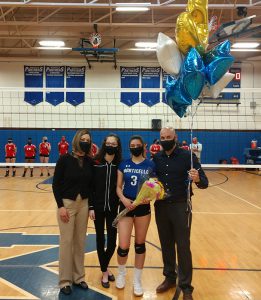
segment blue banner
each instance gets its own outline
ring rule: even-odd
[[[64,88],[64,79],[65,67],[63,66],[47,66],[45,67],[46,81],[46,87],[49,88]],[[55,106],[63,102],[64,102],[64,92],[46,92],[46,102],[47,102]]]
[[[141,67],[141,74],[142,84],[142,88],[160,88],[160,80],[161,68],[159,67]]]
[[[35,87],[39,88],[43,88],[43,80],[44,66],[24,66],[24,87],[27,88],[31,88]],[[36,105],[42,102],[43,102],[43,92],[25,92],[24,97],[24,101],[32,105]]]
[[[139,87],[140,67],[120,67],[121,77],[121,88],[139,88]]]
[[[166,73],[162,68],[162,88],[166,88],[166,82],[167,78],[169,75],[170,74]],[[167,104],[167,102],[165,96],[165,92],[163,92],[162,95],[162,102],[166,104]]]
[[[131,106],[137,103],[139,103],[139,92],[121,92],[121,99],[120,101],[124,104],[130,107]]]
[[[66,87],[69,88],[76,88],[74,89],[81,88],[85,88],[85,66],[81,67],[66,67]],[[76,106],[84,102],[85,93],[83,92],[66,92],[66,101],[74,106]]]
[[[151,107],[160,102],[160,93],[158,92],[142,92],[141,95],[141,102],[145,104],[150,107]]]
[[[141,76],[142,88],[160,88],[160,82],[161,68],[159,67],[141,67]],[[142,92],[141,95],[141,102],[145,104],[150,107],[160,102],[160,93],[158,92]]]

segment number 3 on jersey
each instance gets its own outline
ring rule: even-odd
[[[131,175],[131,184],[132,186],[136,186],[137,184],[137,178],[138,180],[137,176],[133,175],[132,177]]]

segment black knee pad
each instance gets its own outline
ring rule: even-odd
[[[142,254],[146,252],[146,248],[145,243],[141,244],[139,244],[135,243],[135,253],[140,254]]]
[[[119,247],[118,246],[117,253],[120,257],[126,257],[127,256],[129,252],[129,248],[125,249],[123,249]]]

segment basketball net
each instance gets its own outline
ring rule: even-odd
[[[101,35],[98,33],[92,33],[89,38],[89,40],[91,44],[93,47],[94,48],[98,48],[101,43],[102,39],[101,40]]]

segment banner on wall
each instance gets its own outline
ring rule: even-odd
[[[46,81],[46,88],[64,88],[64,79],[65,67],[63,66],[47,66],[45,67]],[[63,102],[64,102],[64,92],[46,92],[46,102],[47,102],[55,106]]]
[[[76,88],[74,89],[81,88],[85,88],[85,66],[79,67],[68,67],[67,65],[66,70],[66,87],[69,88]],[[71,105],[76,106],[84,102],[85,94],[84,92],[66,92],[66,102],[70,103]]]
[[[140,72],[140,67],[120,67],[121,79],[121,88],[139,88]],[[128,106],[132,106],[137,103],[139,102],[139,92],[121,92],[121,102],[126,105]]]
[[[160,88],[161,67],[141,67],[141,78],[142,88]],[[150,107],[160,102],[160,93],[158,92],[142,92],[141,95],[141,102],[145,104]]]
[[[43,88],[43,86],[44,66],[24,66],[24,87],[27,88]],[[24,101],[32,105],[36,105],[42,102],[43,102],[43,92],[25,92],[24,95]]]
[[[166,89],[164,88],[166,88],[166,84],[167,78],[169,75],[170,74],[166,73],[162,68],[162,88]],[[163,92],[162,95],[162,102],[167,104],[167,102],[165,96],[165,92]]]

